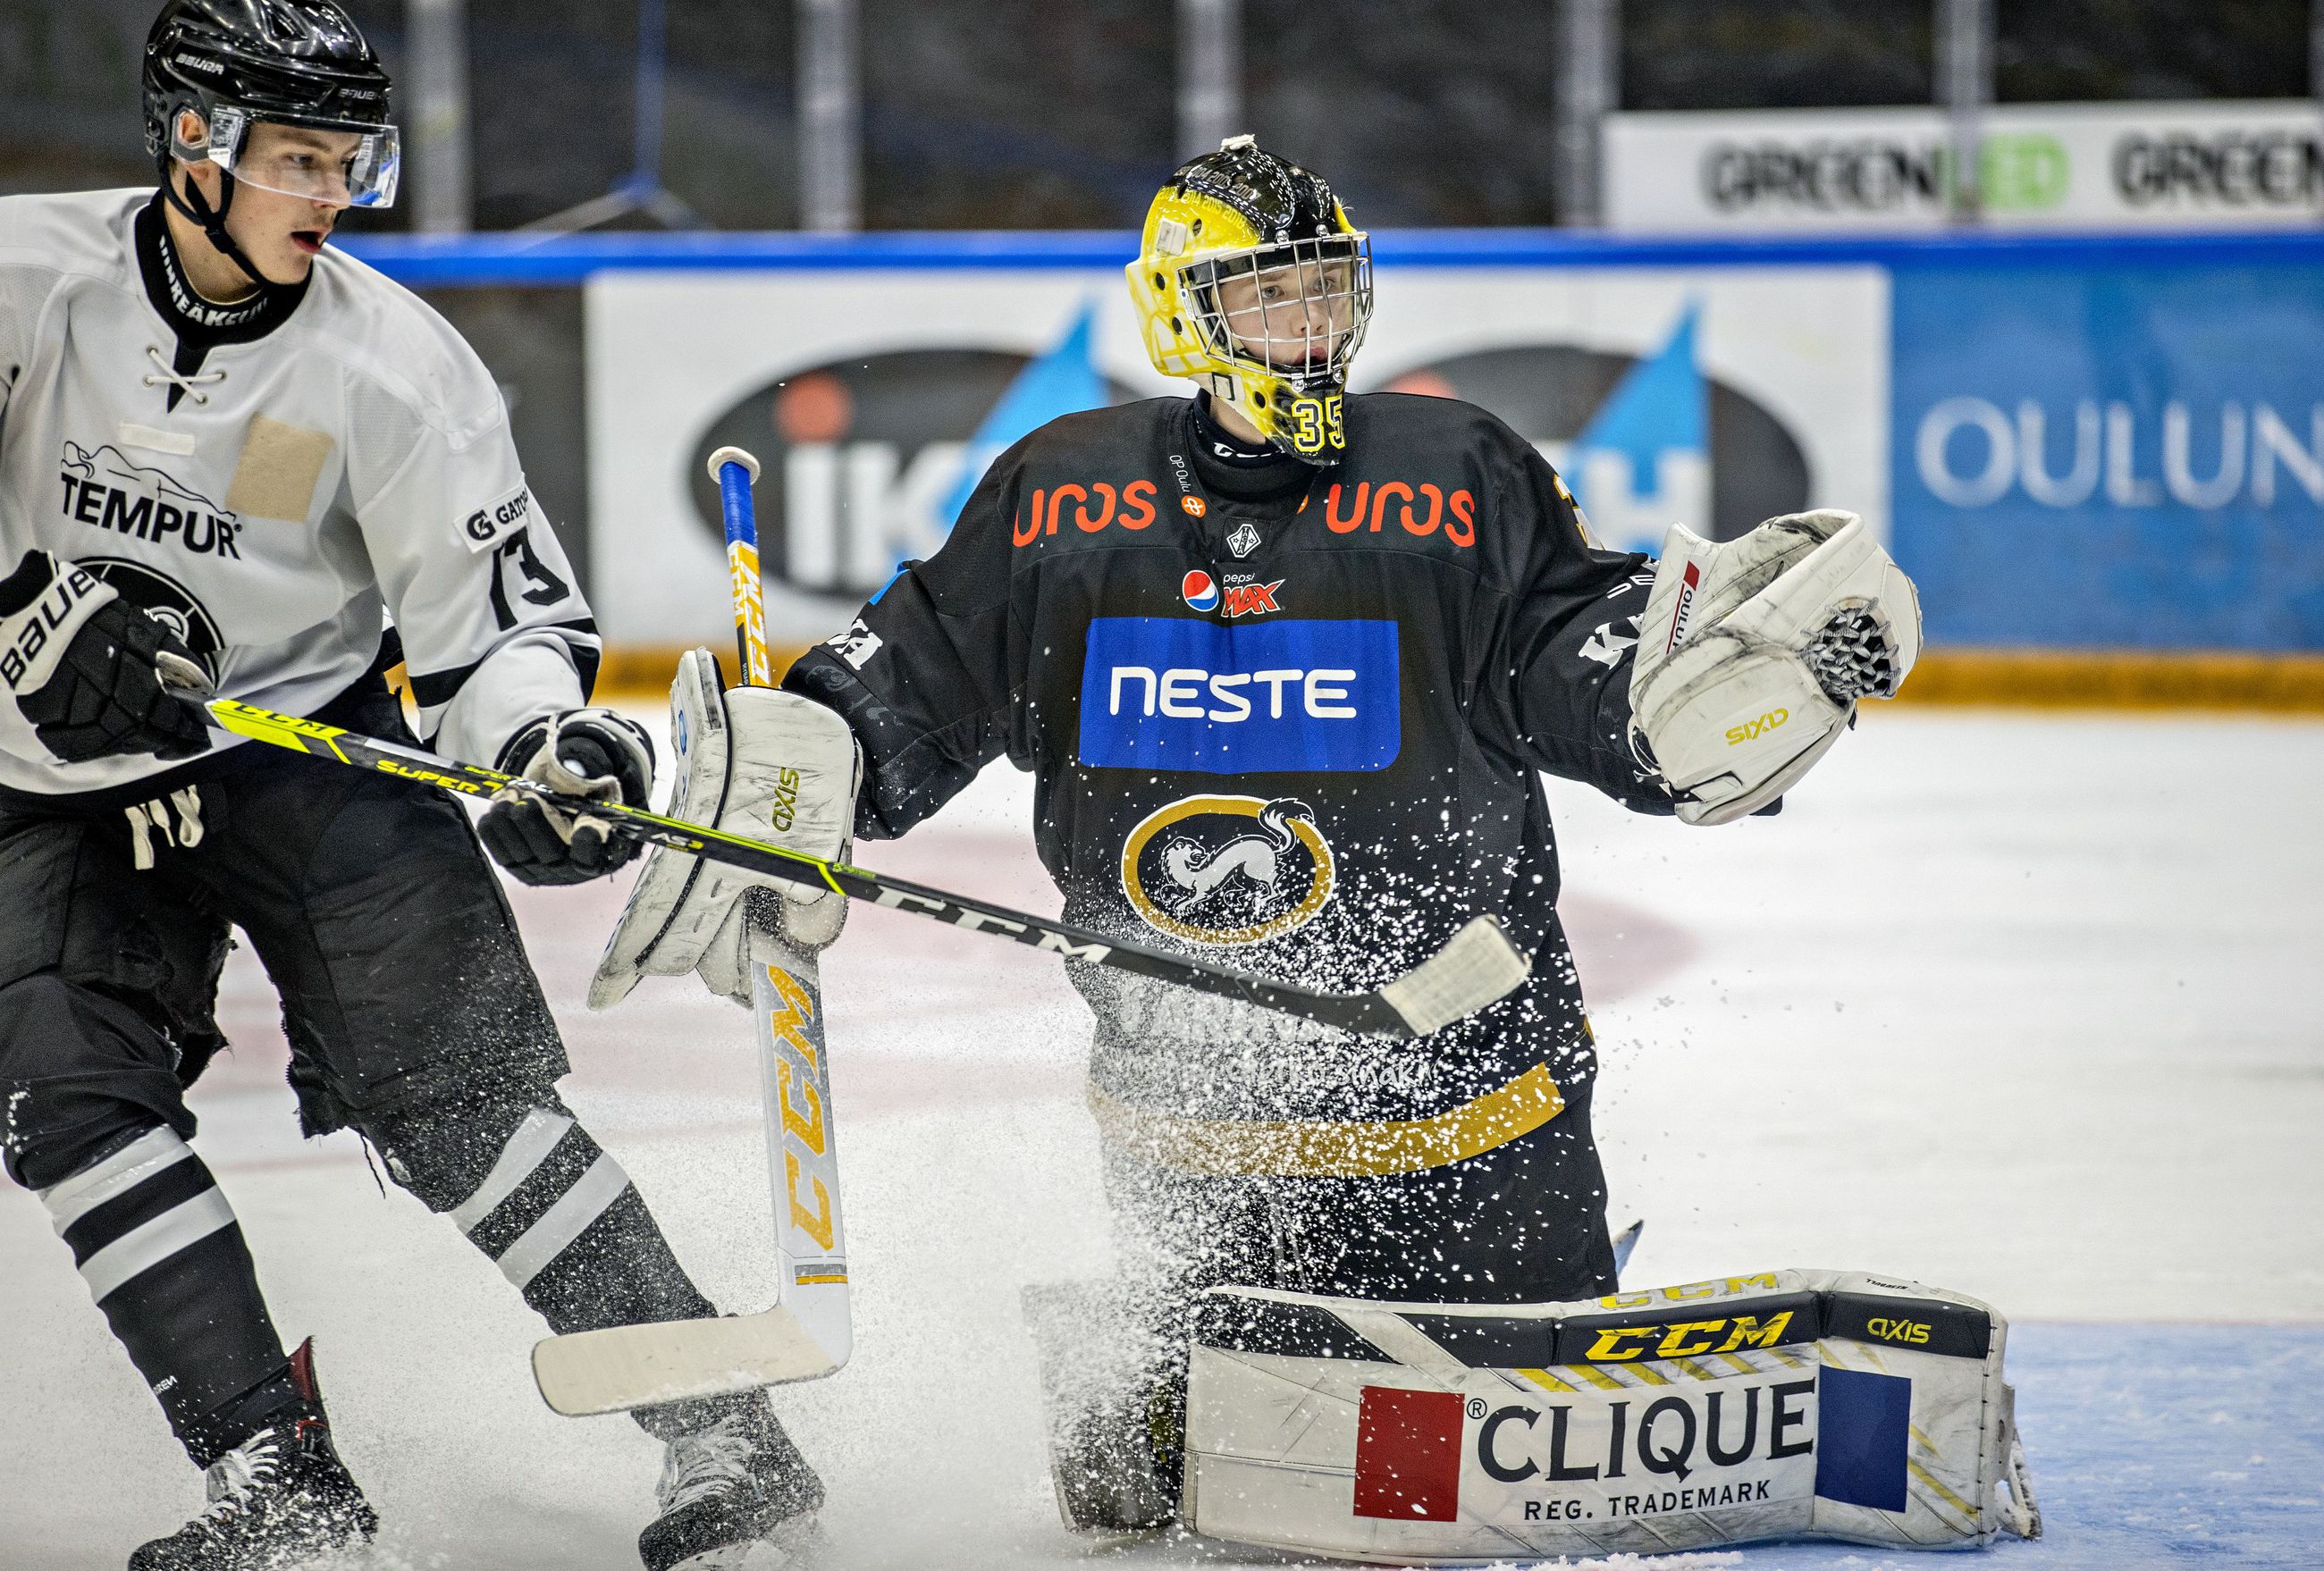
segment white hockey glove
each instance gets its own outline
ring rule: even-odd
[[[1669,532],[1645,614],[1631,685],[1632,738],[1641,740],[1677,799],[1677,816],[1689,824],[1718,824],[1753,813],[1775,799],[1811,767],[1852,722],[1857,698],[1893,696],[1916,658],[1922,629],[1914,585],[1854,513],[1825,510],[1770,519],[1739,539],[1714,545],[1675,525]]]
[[[775,689],[750,687],[722,691],[715,661],[706,648],[684,655],[671,689],[672,734],[680,770],[669,816],[840,860],[849,850],[861,767],[861,752],[844,720],[820,703]],[[587,1003],[602,1009],[627,996],[641,977],[698,971],[710,989],[749,1005],[752,990],[749,950],[752,914],[797,950],[811,954],[835,940],[844,921],[846,899],[835,890],[789,884],[658,847],[652,849],[592,981]]]
[[[590,707],[566,712],[530,723],[502,748],[499,767],[567,795],[634,806],[647,805],[655,768],[651,740],[639,725],[609,708]],[[569,813],[525,796],[497,796],[478,824],[479,836],[495,859],[521,881],[534,886],[581,883],[610,873],[633,859],[640,846],[632,837],[615,833],[608,821],[585,813]]]

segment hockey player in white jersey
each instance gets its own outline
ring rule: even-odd
[[[429,787],[213,740],[175,684],[393,736],[404,727],[383,676],[401,648],[427,740],[455,756],[641,804],[652,778],[651,746],[636,726],[587,702],[600,646],[574,573],[526,484],[495,384],[472,351],[419,299],[326,246],[344,211],[392,201],[398,158],[385,72],[351,21],[328,0],[169,0],[147,41],[144,127],[162,188],[0,198],[0,1154],[11,1177],[40,1193],[92,1295],[208,1484],[209,1504],[181,1531],[134,1552],[136,1571],[217,1571],[287,1564],[371,1537],[376,1517],[334,1450],[306,1344],[286,1356],[229,1203],[194,1150],[183,1092],[223,1043],[212,1008],[230,924],[245,933],[281,993],[304,1130],[357,1129],[398,1183],[458,1226],[558,1333],[716,1313],[679,1267],[637,1191],[556,1096],[567,1060],[502,893],[464,813]],[[816,1508],[822,1488],[758,1392],[639,1411],[638,1422],[669,1447],[658,1518],[639,1545],[654,1571],[745,1543]],[[589,878],[628,860],[635,847],[527,804],[497,804],[482,838],[516,876],[538,884]]]

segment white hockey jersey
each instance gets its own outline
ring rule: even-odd
[[[585,702],[601,648],[573,569],[526,485],[498,387],[473,350],[422,300],[362,262],[327,248],[302,294],[217,308],[191,295],[159,232],[150,189],[0,198],[0,574],[36,547],[82,565],[173,629],[210,671],[221,695],[307,716],[353,685],[376,660],[392,616],[420,710],[422,736],[452,756],[490,765],[511,736],[531,720]],[[0,700],[0,786],[46,795],[123,786],[174,766],[143,754],[68,765],[51,756],[14,705]]]

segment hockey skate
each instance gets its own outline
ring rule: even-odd
[[[378,1517],[336,1453],[315,1381],[309,1343],[303,1343],[290,1359],[291,1379],[300,1399],[217,1461],[206,1471],[208,1502],[203,1511],[175,1534],[143,1545],[129,1557],[129,1571],[283,1571],[368,1543],[376,1532]]]
[[[814,1539],[813,1514],[824,1502],[821,1482],[763,1402],[669,1442],[657,1498],[662,1514],[641,1533],[638,1549],[648,1571],[771,1571],[774,1567],[797,1565]]]

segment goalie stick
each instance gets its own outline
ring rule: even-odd
[[[748,914],[753,1019],[760,1067],[778,1267],[776,1305],[756,1315],[621,1326],[545,1339],[534,1350],[536,1381],[551,1408],[568,1414],[605,1412],[756,1386],[825,1377],[844,1365],[852,1351],[851,1300],[817,958],[794,948],[761,919],[754,900]],[[773,677],[765,643],[752,487],[760,473],[757,460],[739,448],[721,447],[707,465],[721,491],[738,660],[743,686],[770,687]]]
[[[397,743],[228,699],[208,699],[204,704],[215,723],[233,734],[350,766],[394,775],[482,799],[507,792],[535,796],[561,812],[589,817],[655,845],[717,860],[788,882],[822,885],[848,896],[1028,945],[1077,961],[1130,971],[1293,1016],[1389,1039],[1425,1036],[1486,1007],[1516,988],[1530,974],[1531,960],[1511,942],[1497,916],[1473,917],[1433,956],[1379,988],[1345,995],[1281,982],[1086,929],[633,807],[556,793],[540,784]]]

